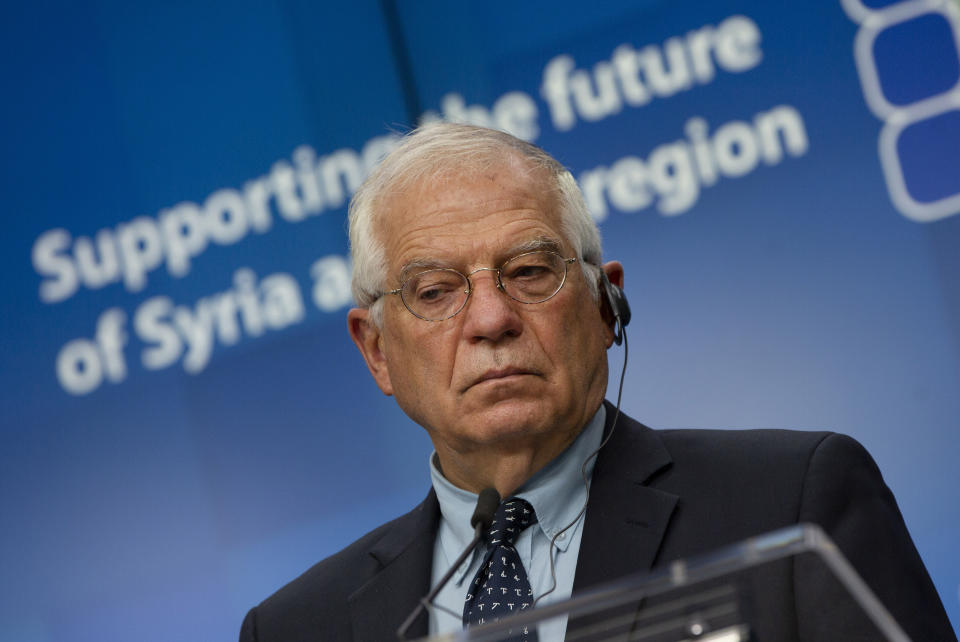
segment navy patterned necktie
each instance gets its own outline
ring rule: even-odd
[[[512,497],[501,503],[496,512],[491,526],[486,535],[489,551],[468,590],[463,613],[463,625],[476,625],[498,620],[532,607],[533,601],[532,588],[514,543],[524,529],[538,520],[531,505],[523,499]],[[537,633],[535,627],[524,627],[520,630],[510,632],[510,637],[504,638],[504,642],[538,642]]]

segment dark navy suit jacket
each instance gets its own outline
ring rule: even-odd
[[[652,430],[621,414],[610,441],[599,454],[594,473],[573,592],[631,574],[648,571],[658,564],[699,554],[758,534],[800,522],[820,524],[915,642],[957,640],[938,596],[907,531],[895,501],[870,455],[853,439],[836,433],[771,430]],[[316,565],[247,613],[240,635],[240,642],[395,641],[395,631],[430,587],[434,540],[441,513],[432,489],[424,501],[409,513],[374,530],[341,551]],[[818,572],[786,561],[774,564],[760,576],[762,585],[753,608],[759,619],[756,628],[758,640],[838,640],[873,639],[824,587]],[[407,635],[413,639],[427,634],[427,617],[423,613]],[[608,403],[606,430],[610,430],[615,411]]]

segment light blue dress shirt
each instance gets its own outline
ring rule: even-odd
[[[573,443],[562,453],[513,494],[532,504],[538,518],[537,524],[529,527],[520,535],[515,546],[527,571],[535,597],[540,599],[556,583],[555,589],[537,602],[538,607],[571,597],[585,515],[578,516],[587,498],[587,491],[581,471],[584,461],[601,445],[606,409],[602,406]],[[436,584],[472,539],[474,533],[469,523],[478,499],[476,494],[458,488],[444,478],[431,455],[430,468],[432,483],[438,498],[442,515],[434,549],[432,573],[432,587]],[[458,570],[437,597],[430,611],[429,631],[431,635],[453,632],[463,628],[462,615],[467,586],[473,579],[483,559],[485,550],[482,543]],[[564,616],[539,624],[538,631],[541,640],[563,640],[568,620]],[[551,549],[551,539],[576,519],[575,524],[561,534]],[[595,458],[591,458],[586,469],[587,480],[591,479]],[[550,568],[551,554],[555,565],[553,577]]]

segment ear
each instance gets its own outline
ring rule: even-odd
[[[386,395],[393,395],[393,390],[385,355],[383,349],[383,332],[372,322],[369,309],[353,308],[348,313],[348,329],[352,339],[362,355],[372,375],[381,391]]]
[[[598,283],[601,315],[603,319],[607,333],[606,344],[608,348],[614,343],[616,334],[614,330],[615,322],[615,318],[611,309],[610,303],[602,283]],[[611,261],[604,264],[601,268],[606,276],[610,283],[622,289],[624,282],[624,270],[622,264],[618,261]]]
[[[605,273],[612,284],[616,285],[622,289],[624,285],[624,269],[622,264],[618,261],[611,261],[604,264],[602,268]]]

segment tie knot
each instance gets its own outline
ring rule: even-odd
[[[512,545],[523,530],[538,520],[532,506],[527,501],[517,497],[511,497],[501,503],[496,511],[490,528],[487,532],[487,539],[491,545],[508,544]]]

